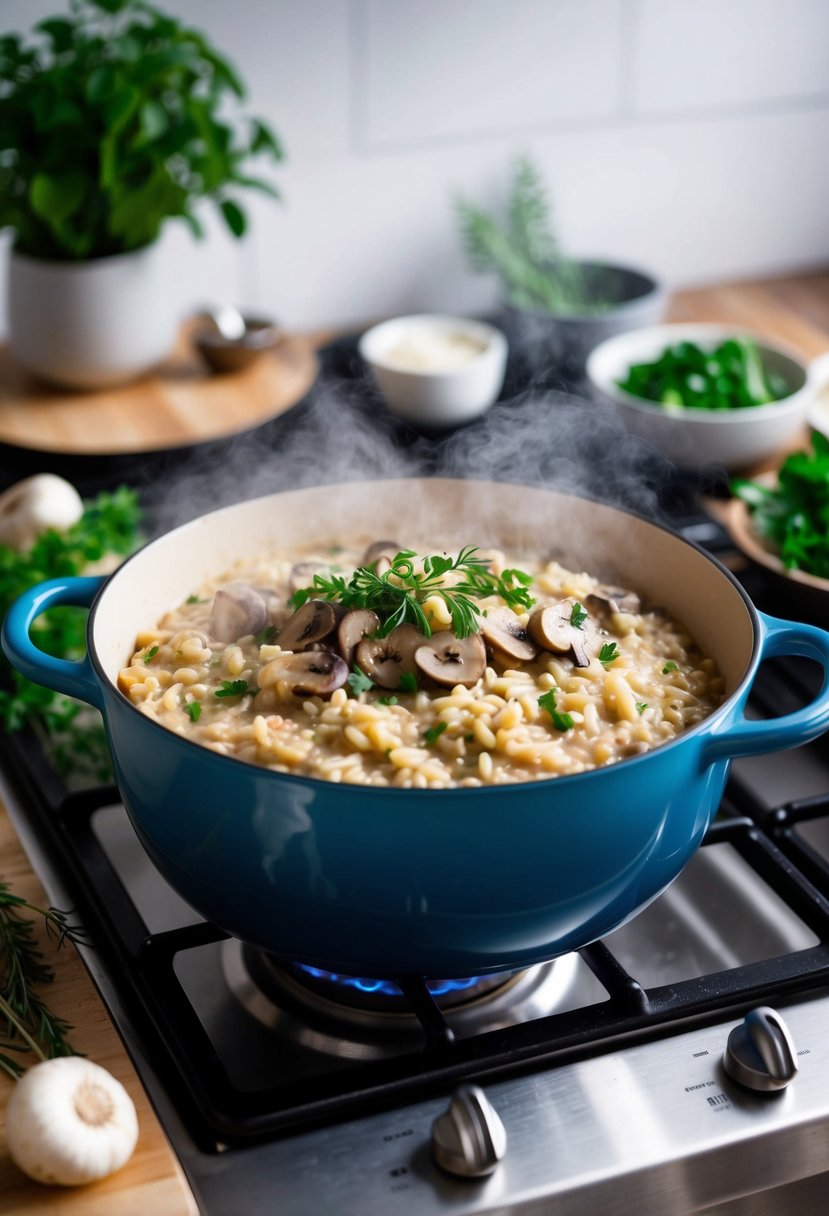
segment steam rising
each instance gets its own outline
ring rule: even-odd
[[[545,390],[538,382],[492,407],[482,419],[440,436],[417,434],[394,418],[366,379],[350,379],[330,374],[322,376],[308,398],[269,426],[222,445],[220,452],[198,452],[177,467],[176,476],[150,488],[148,496],[161,532],[217,508],[278,491],[344,482],[406,477],[442,477],[503,481],[546,487],[627,508],[651,518],[659,515],[659,490],[666,482],[672,467],[650,447],[628,433],[612,409],[566,392]],[[477,536],[474,543],[486,543],[486,536]]]

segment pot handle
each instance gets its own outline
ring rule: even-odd
[[[722,759],[777,751],[802,745],[816,738],[829,728],[829,632],[810,625],[778,619],[760,612],[761,640],[761,660],[785,656],[798,656],[816,660],[823,669],[824,677],[820,692],[810,704],[794,712],[771,720],[756,721],[745,719],[741,706],[733,716],[722,723],[718,731],[707,740],[703,750],[704,761],[706,765]]]
[[[77,662],[54,657],[39,649],[31,640],[30,629],[35,619],[49,609],[62,604],[90,608],[106,576],[85,576],[51,580],[39,583],[21,594],[10,607],[2,627],[2,648],[10,662],[23,674],[36,683],[82,700],[102,710],[103,700],[100,684],[87,655]]]

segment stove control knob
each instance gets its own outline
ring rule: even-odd
[[[797,1071],[794,1045],[781,1015],[770,1007],[759,1007],[747,1014],[742,1024],[734,1028],[729,1036],[723,1058],[723,1066],[730,1077],[750,1089],[761,1092],[773,1092],[785,1088],[793,1079]]]
[[[435,1120],[432,1129],[433,1154],[438,1165],[453,1175],[468,1178],[478,1178],[491,1174],[505,1154],[507,1143],[506,1131],[501,1120],[482,1090],[476,1086],[463,1086],[454,1094],[447,1112]]]

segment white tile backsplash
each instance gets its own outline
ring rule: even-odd
[[[618,105],[622,0],[514,0],[417,0],[357,0],[356,11],[364,70],[360,136],[368,147],[380,149],[443,138],[509,132],[567,121],[576,122],[611,116]]]
[[[821,95],[829,100],[829,4],[824,0],[638,0],[632,71],[635,111],[644,114],[683,110],[695,111]]]
[[[250,87],[249,112],[265,116],[284,138],[289,158],[275,173],[285,204],[250,197],[251,234],[239,245],[211,221],[207,241],[199,245],[174,225],[167,226],[172,285],[182,310],[219,297],[271,311],[290,327],[348,323],[415,309],[480,311],[493,305],[496,284],[469,271],[461,250],[450,200],[459,190],[495,209],[503,200],[513,156],[531,152],[549,185],[561,240],[571,251],[647,267],[673,285],[829,263],[825,157],[829,134],[829,0],[421,0],[161,0],[162,5],[204,29],[237,65]],[[61,0],[2,0],[0,32],[22,28],[63,6]]]

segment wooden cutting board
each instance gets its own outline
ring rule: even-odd
[[[46,1187],[28,1179],[11,1163],[5,1148],[5,1108],[15,1083],[0,1071],[0,1216],[147,1216],[198,1216],[198,1210],[186,1181],[120,1039],[74,947],[67,945],[60,950],[39,926],[40,945],[55,974],[55,980],[43,994],[50,1008],[73,1024],[70,1040],[77,1050],[112,1073],[127,1088],[137,1109],[140,1132],[136,1151],[121,1171],[100,1182],[77,1188]],[[0,802],[0,878],[9,883],[15,893],[42,907],[47,899],[21,847],[4,808]]]
[[[286,336],[273,351],[265,353],[242,372],[211,374],[190,341],[191,326],[183,327],[173,355],[152,374],[121,387],[94,391],[60,391],[34,379],[18,364],[8,346],[0,347],[0,442],[31,450],[82,456],[115,455],[184,447],[217,440],[258,427],[286,411],[307,393],[317,377],[317,362],[312,343],[302,337]]]

